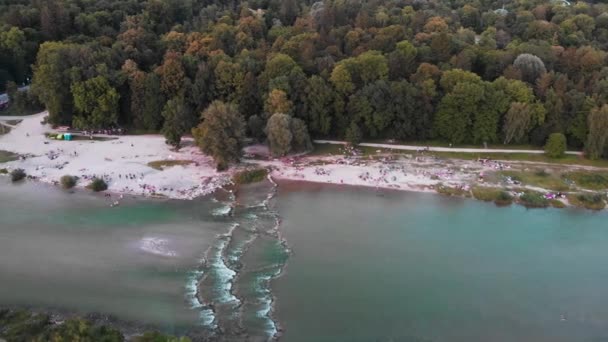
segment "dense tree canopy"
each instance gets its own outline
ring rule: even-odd
[[[247,124],[248,135],[262,141],[269,120],[276,112],[290,116],[299,133],[304,126],[315,137],[331,137],[356,141],[367,139],[438,140],[459,144],[508,143],[544,145],[551,134],[562,133],[572,148],[586,148],[590,156],[603,157],[602,109],[608,102],[608,3],[597,1],[506,1],[389,0],[374,2],[343,0],[256,0],[246,1],[188,0],[122,0],[93,2],[76,0],[13,0],[0,2],[0,89],[5,89],[10,80],[20,85],[32,78],[32,91],[48,109],[50,123],[86,127],[119,125],[138,131],[157,131],[175,126],[176,111],[168,111],[167,102],[182,98],[184,113],[200,113],[215,100],[233,104]],[[184,124],[186,131],[199,124],[200,119]]]
[[[199,147],[205,153],[213,157],[217,165],[218,170],[226,169],[230,163],[239,161],[244,143],[245,133],[245,123],[243,118],[234,104],[228,104],[218,101],[214,101],[202,114],[202,123],[197,127],[193,129],[193,134]]]

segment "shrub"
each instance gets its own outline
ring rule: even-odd
[[[597,193],[579,193],[581,194],[569,195],[568,198],[571,204],[576,206],[581,207],[592,210],[600,210],[605,208],[604,196]]]
[[[544,208],[549,206],[549,201],[540,193],[531,191],[527,191],[521,196],[520,196],[519,200],[521,204],[528,208]]]
[[[505,191],[500,191],[494,201],[496,205],[503,206],[509,205],[512,203],[513,199],[512,195],[509,192]]]
[[[103,179],[98,178],[94,178],[91,182],[87,187],[88,188],[95,192],[99,192],[107,190],[108,187],[106,183]]]
[[[63,188],[68,189],[72,188],[76,185],[77,181],[77,178],[73,176],[67,175],[65,175],[60,178],[60,182]]]
[[[500,189],[485,187],[474,187],[472,190],[473,195],[476,199],[489,202],[494,201],[495,201],[501,191]]]
[[[548,157],[553,158],[559,158],[564,157],[567,145],[566,138],[563,134],[559,133],[552,133],[549,137],[545,146],[545,152]]]
[[[7,169],[6,168],[2,168],[1,170],[0,168],[0,174],[7,174],[9,173]]]
[[[446,186],[442,184],[438,184],[436,188],[437,193],[448,196],[470,197],[470,193],[469,191],[459,187],[454,187]]]
[[[243,184],[247,184],[259,182],[265,179],[268,174],[268,170],[264,168],[259,169],[245,170],[237,173],[234,175],[233,180],[236,184],[242,185]]]
[[[15,169],[10,173],[12,182],[17,182],[23,180],[26,176],[26,174],[24,170],[22,169]]]

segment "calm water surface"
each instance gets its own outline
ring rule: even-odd
[[[288,191],[280,195],[279,210],[284,218],[282,230],[293,251],[283,276],[275,281],[274,288],[278,299],[276,312],[285,329],[283,341],[608,341],[608,214],[574,210],[530,210],[517,206],[502,208],[476,201],[447,198],[429,194],[401,193],[379,197],[372,191],[357,189],[342,190],[322,188],[318,190]]]
[[[284,330],[281,341],[608,341],[608,214],[571,210],[528,210],[517,206],[502,208],[480,202],[413,193],[389,193],[379,196],[369,189],[309,187],[296,190],[281,187],[275,200],[268,200],[272,188],[268,183],[244,189],[236,199],[219,201],[208,198],[188,202],[155,200],[124,200],[119,208],[109,208],[109,199],[84,193],[70,194],[55,188],[28,183],[14,186],[0,177],[0,305],[20,305],[102,313],[162,327],[166,332],[179,332],[196,326],[212,331],[219,326],[230,333],[243,330],[252,341],[266,341],[276,330],[271,314]],[[282,218],[281,233],[292,253],[288,254],[275,229],[278,216]],[[233,216],[226,217],[227,203],[234,207]],[[273,300],[275,312],[269,312]]]
[[[69,194],[56,188],[29,183],[14,186],[6,183],[6,178],[0,178],[0,305],[24,305],[110,314],[125,320],[140,321],[160,326],[169,331],[178,331],[180,327],[188,327],[199,322],[198,313],[189,307],[186,288],[189,272],[198,266],[200,258],[213,241],[216,234],[224,229],[225,224],[211,220],[206,214],[215,204],[209,201],[183,202],[161,201],[124,201],[120,207],[110,208],[110,199],[85,193]]]

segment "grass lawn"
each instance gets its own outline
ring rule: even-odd
[[[449,143],[442,141],[437,141],[433,140],[420,142],[421,141],[405,141],[395,140],[391,141],[379,139],[365,140],[364,143],[390,144],[403,145],[407,145],[425,147],[450,147]],[[537,150],[541,151],[544,150],[540,147],[532,145],[515,145],[493,144],[488,144],[487,147],[489,149],[501,149],[524,150]],[[485,147],[482,145],[474,145],[461,144],[457,145],[452,145],[451,148],[474,148],[481,149]]]
[[[180,165],[187,165],[192,164],[195,162],[191,160],[160,160],[158,161],[153,161],[148,163],[147,165],[157,170],[162,170],[165,168]]]
[[[465,160],[489,159],[511,161],[526,161],[562,165],[576,165],[608,168],[608,160],[590,160],[578,155],[567,155],[562,158],[555,159],[547,157],[543,154],[515,153],[492,153],[476,152],[472,153],[462,152],[425,152],[425,155],[431,155],[442,158],[449,158]],[[344,145],[336,144],[314,144],[314,150],[309,154],[314,156],[331,155],[341,155],[345,153]],[[365,156],[379,154],[375,151],[380,151],[381,154],[391,153],[400,154],[412,154],[416,151],[395,150],[391,149],[359,146],[357,149]],[[530,146],[510,146],[509,144],[508,149],[523,149],[530,148]],[[411,145],[428,146],[441,146],[439,145],[417,144],[411,143]],[[471,146],[478,148],[480,146]]]
[[[569,172],[562,175],[562,178],[574,182],[574,185],[585,189],[594,190],[604,190],[608,189],[608,172],[577,171],[578,172]]]
[[[594,160],[586,159],[581,156],[573,155],[567,155],[562,158],[556,159],[550,158],[542,154],[514,153],[481,153],[477,152],[473,153],[455,152],[428,152],[438,157],[459,159],[468,160],[487,159],[511,161],[525,161],[545,163],[560,165],[575,165],[590,166],[608,168],[608,160]]]
[[[534,171],[501,171],[496,174],[506,177],[510,177],[514,180],[520,181],[523,185],[536,186],[546,189],[557,191],[566,191],[570,189],[570,187],[566,181],[558,174],[557,174],[539,169]]]

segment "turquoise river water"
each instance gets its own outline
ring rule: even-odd
[[[381,195],[372,190],[308,185],[281,184],[278,189],[269,181],[245,188],[235,196],[227,192],[193,201],[123,199],[120,206],[110,208],[110,198],[81,192],[71,193],[33,183],[12,185],[0,177],[0,306],[21,306],[82,313],[96,313],[200,339],[235,341],[266,341],[274,336],[281,341],[608,341],[608,214],[575,210],[530,210],[517,206],[498,208],[491,204],[428,194],[387,192]]]

